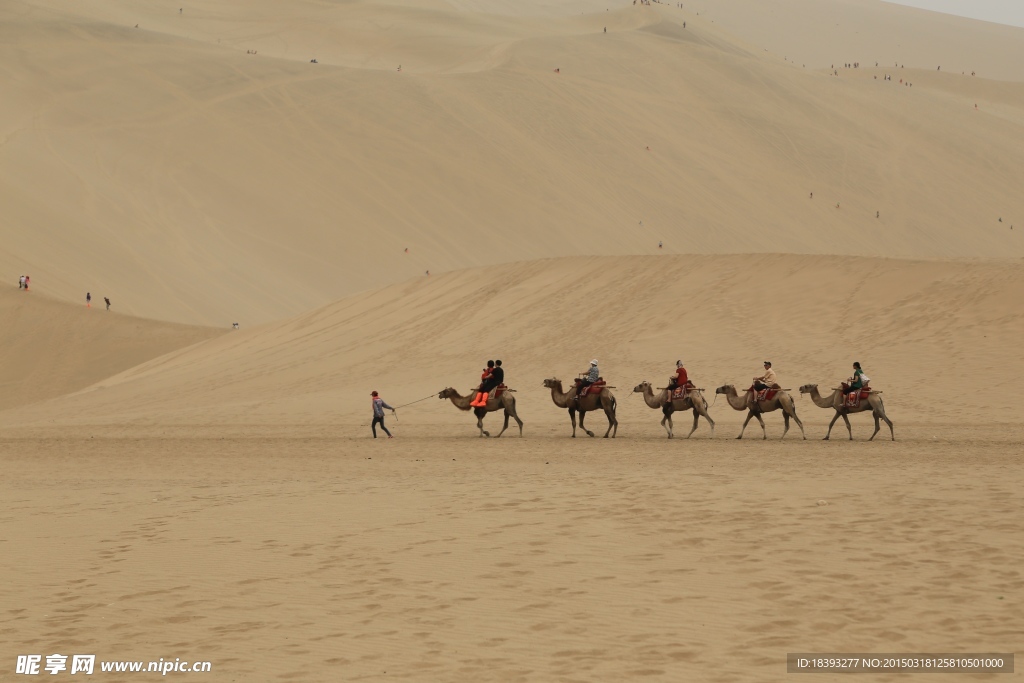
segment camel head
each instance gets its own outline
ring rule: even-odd
[[[651,387],[651,383],[644,381],[632,389],[634,393],[643,393],[646,389]]]
[[[556,388],[561,386],[561,380],[554,378],[549,378],[544,380],[543,385],[547,389]]]
[[[735,391],[734,385],[728,384],[717,388],[715,391],[716,394],[727,394],[731,391]]]
[[[456,390],[450,387],[447,387],[440,392],[439,393],[438,398],[442,400],[449,399],[457,395]]]
[[[802,395],[803,394],[809,393],[817,389],[818,384],[808,384],[800,386],[799,391]]]

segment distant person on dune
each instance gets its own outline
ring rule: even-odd
[[[372,391],[371,395],[372,399],[372,406],[374,415],[371,425],[373,434],[373,438],[377,438],[376,426],[379,424],[389,439],[394,437],[384,424],[384,409],[390,410],[394,416],[396,410],[387,404],[382,398],[380,398],[377,391]]]
[[[30,276],[26,275],[25,278],[25,291],[29,290],[30,286]]]
[[[91,308],[91,293],[87,292],[86,298],[87,306]]]
[[[21,275],[19,279],[19,289],[24,289],[25,285],[25,276]]]
[[[109,298],[104,296],[104,300],[106,305],[106,310],[109,311],[111,306],[111,302]]]

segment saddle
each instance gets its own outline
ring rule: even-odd
[[[754,398],[755,402],[771,401],[782,388],[777,384],[773,384],[772,386],[764,390],[756,391],[753,386],[748,388],[748,392],[755,393]]]
[[[686,398],[689,393],[695,389],[695,385],[691,382],[687,382],[687,384],[683,386],[675,388],[670,397],[670,401],[682,400]]]
[[[489,400],[498,398],[507,391],[507,386],[503,383],[492,389],[489,395]]]
[[[844,393],[844,406],[847,408],[855,408],[859,405],[860,401],[868,398],[872,391],[869,387],[865,385],[859,391],[855,391],[848,393]],[[842,385],[842,391],[845,392],[849,390],[849,384],[845,382]]]
[[[608,383],[600,377],[597,381],[585,387],[581,390],[578,388],[582,381],[577,381],[577,392],[579,397],[582,398],[591,395],[596,395],[601,393]]]

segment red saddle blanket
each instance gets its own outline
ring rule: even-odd
[[[855,391],[845,394],[845,406],[851,408],[857,406],[861,400],[866,400],[871,392],[871,388],[863,387],[859,391]]]
[[[671,400],[675,401],[678,400],[682,400],[686,398],[689,392],[694,391],[694,385],[689,383],[682,387],[678,387],[674,389],[671,396]]]
[[[494,399],[500,397],[507,390],[507,386],[503,383],[491,390],[489,397],[490,399]]]
[[[593,394],[599,394],[606,386],[606,381],[602,379],[597,381],[592,384],[585,387],[579,393],[580,398]]]
[[[760,402],[772,400],[780,389],[770,388],[759,391],[756,391],[752,385],[747,391],[755,393],[755,401]]]

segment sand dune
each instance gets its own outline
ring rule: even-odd
[[[784,62],[726,20],[694,19],[667,6],[531,3],[514,12],[509,4],[257,3],[171,7],[123,2],[62,4],[32,0],[0,7],[0,55],[6,86],[0,108],[1,271],[32,274],[39,290],[76,302],[90,287],[112,292],[125,313],[195,324],[263,323],[430,272],[560,256],[651,254],[660,239],[670,253],[814,253],[897,257],[1022,256],[1024,85],[935,72],[928,58],[893,75],[915,81],[913,88],[882,80],[884,69],[842,71],[839,78]],[[1007,40],[1024,34],[1012,28],[1004,41],[966,20],[943,19],[965,51],[1009,65]],[[878,33],[897,40],[921,13],[888,6],[893,20],[879,23]],[[875,3],[852,3],[841,7],[874,25]],[[872,58],[837,49],[835,61]],[[773,26],[751,8],[750,25]]]
[[[486,358],[503,358],[527,421],[561,425],[567,420],[540,386],[544,377],[570,378],[596,356],[623,399],[639,381],[667,378],[677,358],[684,358],[698,385],[712,390],[725,382],[746,386],[765,358],[771,359],[787,389],[811,382],[830,387],[849,374],[852,360],[861,360],[896,421],[937,424],[1020,423],[1020,411],[1006,399],[1024,366],[1013,350],[1024,323],[1018,302],[1024,297],[1024,267],[1000,261],[905,261],[881,259],[766,255],[557,259],[459,272],[416,280],[348,299],[280,323],[222,336],[134,367],[79,394],[0,417],[8,425],[57,420],[57,424],[275,425],[334,424],[341,430],[366,422],[369,390],[380,389],[394,406],[450,387],[469,390]],[[470,417],[431,400],[403,412],[403,423],[470,427]],[[659,434],[656,414],[637,400],[621,401],[626,434]],[[800,411],[813,426],[826,423],[832,414],[802,400]],[[718,401],[714,413],[730,433],[743,417]]]
[[[980,78],[1024,82],[1024,47],[1020,40],[1020,28],[969,19],[877,0],[845,0],[837,2],[820,2],[816,0],[777,0],[771,3],[752,0],[698,0],[683,4],[690,13],[700,13],[700,20],[713,23],[730,34],[801,66],[812,69],[857,62],[866,67],[878,63],[885,68],[895,66],[932,71],[939,67],[952,74],[976,72]]]
[[[0,346],[0,409],[29,404],[78,390],[148,360],[216,336],[225,331],[134,318],[105,310],[101,297],[97,296],[93,308],[56,301],[33,290],[26,292],[4,287],[0,289]]]

